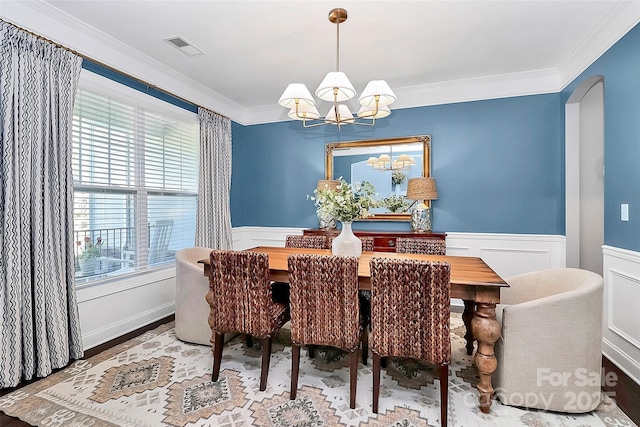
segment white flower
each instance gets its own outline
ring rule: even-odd
[[[375,191],[373,186],[367,181],[350,184],[340,178],[340,182],[335,191],[328,186],[324,189],[314,190],[315,197],[306,196],[310,199],[314,201],[318,217],[323,218],[333,218],[342,222],[349,222],[371,216],[369,209],[378,207],[378,202],[375,196]]]

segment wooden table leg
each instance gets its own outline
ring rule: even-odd
[[[477,387],[480,393],[479,400],[479,404],[480,408],[483,413],[490,413],[491,397],[494,391],[491,380],[493,372],[497,369],[497,362],[494,351],[494,344],[500,338],[501,332],[501,328],[495,313],[496,304],[484,303],[478,303],[476,313],[472,321],[472,332],[478,342],[478,348],[475,354],[474,360],[479,373],[480,379],[479,383]]]
[[[472,355],[474,347],[473,343],[475,339],[474,338],[471,325],[472,320],[475,314],[475,301],[467,300],[463,300],[464,304],[464,310],[462,316],[466,331],[464,337],[466,341],[466,349],[468,355]]]

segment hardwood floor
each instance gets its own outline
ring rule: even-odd
[[[86,351],[84,355],[85,360],[107,349],[136,337],[163,324],[173,321],[176,318],[172,315],[138,329],[122,336],[95,347]],[[0,427],[29,427],[30,425],[17,418],[7,416],[5,413],[0,411]],[[26,385],[39,380],[39,377],[37,379],[20,383],[17,387],[0,389],[0,397]]]
[[[640,425],[640,408],[637,404],[640,400],[640,386],[630,378],[615,365],[605,357],[603,357],[603,366],[604,370],[603,385],[602,389],[615,400],[618,405],[636,424]],[[165,318],[115,339],[89,350],[85,351],[85,358],[91,357],[109,348],[133,338],[159,326],[160,325],[174,320],[174,316],[170,316]],[[10,417],[0,411],[0,426],[5,427],[29,427],[30,425],[16,418]],[[32,381],[22,383],[16,388],[0,389],[0,396],[4,395],[32,382]]]

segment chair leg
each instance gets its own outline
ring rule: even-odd
[[[221,363],[223,344],[224,346],[224,334],[219,333],[214,331],[214,336],[215,336],[214,340],[213,353],[214,358],[213,365],[212,378],[212,382],[218,381],[220,370]]]
[[[374,413],[378,414],[378,405],[380,386],[380,373],[381,367],[380,365],[381,361],[381,357],[375,352],[372,353],[373,365],[373,398],[372,409]]]
[[[295,400],[297,395],[298,382],[299,372],[300,348],[301,347],[292,343],[292,360],[291,379],[290,400]]]
[[[246,347],[249,348],[253,347],[253,341],[251,335],[247,334],[245,334],[245,337]]]
[[[268,374],[270,362],[271,350],[272,345],[271,336],[266,338],[262,339],[262,363],[261,372],[260,387],[260,391],[264,391],[266,388]]]
[[[315,357],[315,345],[307,345],[308,355],[309,358],[312,359]]]
[[[363,365],[367,365],[368,352],[369,344],[368,346],[369,340],[369,336],[368,329],[366,326],[363,330],[362,337],[362,361]]]
[[[350,408],[355,409],[357,382],[358,357],[358,352],[356,348],[355,350],[350,353]]]
[[[441,404],[441,427],[447,427],[448,411],[448,365],[441,365],[439,371],[440,382]]]

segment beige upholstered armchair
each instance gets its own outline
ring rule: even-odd
[[[600,275],[586,270],[563,268],[526,273],[506,279],[511,288],[502,289],[501,302],[497,311],[498,317],[502,324],[502,337],[495,345],[498,367],[493,377],[496,396],[506,405],[574,413],[588,412],[596,408],[600,401],[600,386],[602,326],[603,279]]]
[[[210,345],[212,334],[208,321],[210,309],[205,297],[209,289],[209,279],[203,275],[203,265],[196,263],[200,260],[208,258],[212,249],[201,247],[193,247],[180,250],[176,254],[176,292],[175,315],[175,335],[181,340],[188,342],[206,345]]]

